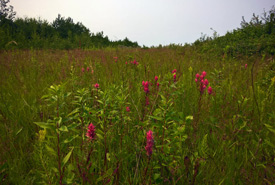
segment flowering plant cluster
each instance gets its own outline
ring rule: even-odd
[[[95,127],[91,122],[89,126],[88,125],[88,130],[86,134],[86,135],[88,138],[88,139],[92,141],[95,137],[96,133],[95,135]]]
[[[146,146],[145,148],[147,156],[149,156],[149,158],[152,154],[152,149],[154,144],[153,133],[150,129],[147,133],[146,138],[147,142],[146,140]]]
[[[149,82],[148,81],[144,82],[143,80],[142,85],[144,87],[144,91],[147,95],[149,92]]]
[[[174,82],[176,82],[176,74],[177,70],[175,69],[172,71]]]
[[[195,81],[199,86],[199,90],[201,94],[203,94],[205,89],[206,89],[209,84],[208,80],[205,78],[207,74],[204,70],[201,75],[198,72],[196,75]],[[208,88],[208,93],[211,94],[212,94],[212,88],[210,85]]]

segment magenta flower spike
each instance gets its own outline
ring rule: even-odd
[[[155,76],[155,81],[158,81],[158,76]]]
[[[94,86],[95,88],[99,88],[99,84],[97,82]]]
[[[205,77],[207,73],[204,71],[202,73],[203,77]]]
[[[208,88],[208,94],[212,94],[212,87],[210,85]]]
[[[207,79],[204,80],[204,84],[206,87],[209,83]]]
[[[198,80],[200,77],[200,76],[197,72],[196,77]]]
[[[89,126],[88,125],[88,130],[86,134],[86,135],[88,138],[88,139],[92,141],[95,137],[96,136],[95,131],[95,127],[91,122]]]
[[[146,138],[147,142],[146,140],[146,146],[145,148],[147,156],[149,156],[149,158],[152,154],[152,149],[154,144],[153,133],[150,129],[147,133]]]
[[[129,112],[130,112],[130,107],[126,107],[126,111]]]

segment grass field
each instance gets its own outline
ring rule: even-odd
[[[237,58],[196,53],[191,50],[175,49],[132,49],[123,48],[119,49],[85,50],[18,50],[0,52],[0,184],[206,184],[275,184],[275,172],[275,108],[275,63],[273,57],[262,55],[243,56]]]

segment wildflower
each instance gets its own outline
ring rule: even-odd
[[[146,87],[150,86],[149,85],[148,81],[146,81],[144,85]]]
[[[88,130],[86,134],[86,135],[90,141],[91,140],[94,139],[96,134],[95,133],[95,127],[91,122],[89,126],[88,125]]]
[[[245,64],[245,70],[247,68],[247,64]]]
[[[174,73],[173,75],[174,83],[176,80],[176,73]]]
[[[204,84],[206,87],[209,83],[207,79],[204,80]]]
[[[208,88],[208,94],[212,94],[212,87],[210,85]]]
[[[126,64],[128,64],[127,60],[125,63]]]
[[[94,86],[95,88],[99,88],[99,84],[97,82]]]
[[[90,69],[88,66],[86,70],[89,71]]]
[[[207,73],[204,71],[202,73],[203,77],[205,77]]]
[[[156,75],[155,77],[155,81],[158,81],[158,77]]]
[[[126,111],[129,112],[130,112],[130,108],[128,107],[126,107]]]
[[[144,82],[143,80],[142,84],[144,88],[144,92],[149,93],[149,82],[148,81]]]
[[[177,71],[175,68],[172,72],[172,73],[176,73]]]
[[[200,76],[197,72],[196,77],[197,79],[201,77]]]
[[[145,87],[144,86],[144,91],[145,93],[149,93],[149,88]]]
[[[95,73],[94,72],[94,70],[91,70],[91,74]]]
[[[156,86],[157,85],[158,88],[160,84],[157,82]]]
[[[196,78],[195,81],[196,82],[199,80]]]
[[[82,70],[83,73],[85,70],[83,66],[81,70]]]
[[[149,158],[152,154],[152,149],[154,144],[153,133],[150,129],[147,133],[146,137],[147,141],[146,142],[146,146],[145,148],[147,156],[149,156]]]

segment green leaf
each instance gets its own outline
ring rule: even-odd
[[[42,128],[47,129],[45,128],[52,129],[53,129],[52,125],[48,123],[42,122],[34,122],[34,124],[35,124]]]
[[[63,126],[59,128],[59,131],[66,132],[68,132],[68,128],[67,127],[63,125]]]
[[[155,181],[160,178],[161,175],[159,174],[154,174],[154,179]]]
[[[96,135],[98,139],[99,138],[101,141],[103,138],[103,136],[102,135],[97,133]]]
[[[63,143],[69,143],[74,140],[74,139],[78,137],[78,135],[73,135],[75,136],[72,136],[63,141]]]
[[[164,119],[162,117],[152,116],[150,116],[150,118],[155,120],[162,121]]]
[[[23,129],[23,127],[21,127],[17,132],[15,135],[17,136]]]
[[[186,117],[186,121],[189,120],[193,120],[193,116],[190,115]]]
[[[72,112],[67,115],[67,117],[69,117],[79,112],[79,108],[76,108],[76,109],[72,111]]]
[[[48,152],[54,156],[56,156],[56,151],[52,148],[50,146],[46,145],[46,150],[47,148]]]
[[[74,148],[75,147],[72,147],[68,154],[65,156],[62,162],[62,169],[68,161],[71,155]]]
[[[272,131],[275,135],[275,129],[271,126],[272,125],[264,124],[271,133]]]

